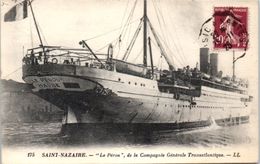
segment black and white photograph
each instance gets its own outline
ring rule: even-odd
[[[0,85],[1,151],[1,162],[7,164],[54,163],[52,164],[82,163],[218,163],[237,162],[258,163],[258,69],[259,37],[258,28],[259,1],[232,0],[105,0],[1,0]]]

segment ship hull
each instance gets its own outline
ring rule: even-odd
[[[141,124],[159,128],[160,129],[172,129],[189,128],[207,126],[211,123],[215,122],[220,125],[230,125],[248,122],[250,113],[248,102],[242,101],[249,96],[241,94],[203,86],[201,88],[201,97],[184,96],[181,98],[176,98],[173,93],[159,91],[157,81],[141,77],[100,69],[70,65],[40,65],[32,66],[23,66],[24,74],[24,80],[35,87],[35,94],[59,107],[65,111],[63,122],[64,128],[76,124],[98,124],[102,126],[104,124],[117,124],[137,126]]]
[[[68,131],[66,129],[70,129],[74,127],[88,127],[96,124],[95,126],[107,127],[108,129],[120,127],[126,127],[130,129],[137,129],[140,125],[142,126],[156,130],[170,130],[186,128],[191,128],[208,126],[214,123],[221,126],[225,126],[236,125],[249,122],[249,113],[247,109],[240,109],[234,108],[233,110],[228,108],[224,109],[224,108],[217,109],[197,108],[201,105],[179,105],[185,103],[180,100],[178,101],[173,99],[161,101],[155,101],[159,98],[153,100],[147,101],[147,99],[118,97],[117,95],[101,96],[93,92],[72,92],[57,90],[45,90],[34,93],[64,110],[65,114],[63,118],[63,131]],[[207,105],[204,101],[203,105]],[[170,103],[174,104],[176,105],[170,105]]]

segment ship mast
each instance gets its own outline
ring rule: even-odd
[[[144,8],[143,23],[143,28],[144,26],[143,33],[143,49],[144,47],[143,54],[143,64],[146,68],[147,64],[147,0],[144,0]]]

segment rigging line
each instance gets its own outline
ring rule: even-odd
[[[160,54],[157,65],[156,64],[157,68],[160,68],[161,70],[163,61],[163,56],[164,55]],[[153,40],[155,39],[151,39],[152,43],[154,47],[158,47],[158,44]],[[165,58],[164,59],[165,61]],[[175,63],[175,65],[176,65],[176,64]]]
[[[119,39],[121,39],[117,37],[115,42],[114,47],[118,46],[116,45],[119,44]],[[120,49],[120,44],[119,47]]]
[[[133,26],[128,24],[127,27],[128,25],[128,29],[127,31],[126,29],[125,34],[122,38],[123,41],[125,37],[127,37],[126,41],[127,40],[126,42],[128,42],[130,37],[132,27]],[[128,31],[128,34],[127,32]],[[126,33],[127,33],[127,34],[126,35]]]
[[[165,38],[162,27],[161,23],[158,12],[155,6],[154,0],[152,1],[153,3],[153,5],[156,15],[159,25],[161,32],[164,38]]]
[[[162,56],[163,55],[166,60],[166,61],[169,66],[170,70],[174,70],[174,61],[173,59],[169,57],[164,48],[156,32],[151,23],[149,19],[148,20],[148,24],[155,39],[159,48],[160,48],[161,52]]]
[[[159,9],[155,3],[156,2],[152,1],[153,3],[153,4],[157,18],[159,25],[162,35],[162,37],[166,39],[166,41],[165,41],[161,38],[164,42],[165,46],[166,44],[169,50],[168,42],[169,42],[167,37],[165,37],[164,30],[163,30],[161,22],[159,16]],[[163,20],[163,16],[161,14],[161,16]]]
[[[36,22],[39,28],[45,42],[48,47],[48,43],[43,32],[41,27],[38,22]]]
[[[162,20],[164,24],[165,25],[166,25],[165,20],[163,16],[161,8],[161,4],[159,0],[160,5],[156,5],[157,8],[160,16],[161,16]],[[158,6],[159,6],[159,7],[158,8]]]
[[[166,44],[164,40],[161,40],[165,43],[164,44],[168,49],[168,51],[173,55],[170,55],[173,59],[174,60],[178,62],[180,66],[184,66],[186,64],[182,62],[181,59],[180,59],[176,56],[174,54],[167,44]],[[159,36],[158,36],[159,38],[161,37]]]
[[[129,23],[133,14],[133,11],[135,7],[134,5],[130,12],[128,17],[123,27],[121,32],[120,33],[120,37],[124,36],[126,31],[127,31],[127,26],[129,26]]]
[[[176,53],[173,53],[173,52],[169,46],[166,42],[166,41],[162,39],[160,35],[157,36],[161,39],[159,40],[162,40],[168,51],[172,54],[171,57],[171,59],[172,57],[174,61],[175,60],[181,65],[179,66],[184,66],[185,64],[185,63],[182,59],[182,57],[181,59],[179,54],[178,56],[178,51],[176,55]],[[175,48],[176,48],[176,47],[175,43],[173,41],[174,44],[173,44]]]
[[[133,24],[131,23],[130,23],[132,19],[133,14],[136,7],[137,1],[138,0],[136,0],[133,7],[132,8],[128,17],[124,26],[123,27],[121,34],[119,36],[120,42],[121,44],[122,39],[123,41],[126,35],[126,33],[128,29],[127,27],[129,27],[129,25]],[[119,49],[117,54],[116,57],[117,58],[121,50],[121,48],[119,45]],[[130,29],[129,31],[131,31]]]
[[[180,56],[180,60],[181,60],[183,65],[185,65],[186,62],[185,61],[184,56],[179,49],[179,48],[175,42],[176,41],[172,40],[174,46],[177,52],[177,55]],[[156,12],[157,15],[159,12],[160,17],[161,17],[166,30],[169,31],[167,28],[167,25],[166,25],[164,17],[160,8],[158,8],[162,6],[160,5],[156,5],[157,9],[158,9],[158,13]],[[165,37],[166,41],[164,41],[168,48],[170,49],[169,46],[169,42],[168,35],[166,35],[166,38],[164,35],[163,29],[162,31],[163,37]],[[177,56],[176,57],[177,59]]]
[[[131,28],[131,25],[128,25],[129,26],[127,31],[126,30],[124,35],[123,38],[121,38],[121,41],[125,39],[126,41],[125,41],[125,44],[130,44],[128,43],[130,39],[129,38],[132,38],[130,37],[131,31],[132,28]],[[126,39],[125,39],[126,38]]]
[[[131,24],[128,31],[127,41],[125,43],[126,45],[130,37],[131,29]],[[120,51],[118,51],[117,57],[118,55]],[[123,39],[124,39],[126,35],[123,37]],[[130,43],[128,44],[131,44],[131,40]],[[126,30],[125,33],[126,34]],[[119,50],[120,50],[120,49],[119,48]]]
[[[126,21],[124,26],[123,27],[121,34],[125,31],[124,30],[127,26],[128,24],[129,26],[129,23],[131,19],[131,18],[133,15],[135,8],[136,8],[137,0],[136,0],[133,7],[132,8]]]
[[[22,67],[20,67],[18,68],[14,71],[10,73],[3,77],[4,78],[6,78],[20,70]]]
[[[109,46],[110,44],[114,43],[117,39],[116,37],[116,39],[111,42],[110,42],[107,44],[97,49],[95,52],[98,52]]]
[[[176,44],[176,46],[178,49],[179,51],[180,49],[182,59],[185,61],[187,60],[183,57],[185,56],[184,53],[183,49],[181,45],[177,46],[177,45],[174,41],[174,44]],[[180,38],[179,40],[178,32],[177,34],[175,27],[176,29],[175,24],[173,24],[170,22],[173,26],[174,31],[176,35],[177,41],[178,42],[180,43]],[[166,7],[167,13],[169,13],[168,4]],[[170,35],[171,37],[169,38],[173,38],[171,32]],[[164,18],[163,19],[164,24],[166,24]],[[167,26],[166,27],[167,29]]]
[[[162,70],[163,56],[161,54],[160,57],[158,61],[158,65],[157,63],[158,66],[158,69],[161,70]],[[165,59],[164,58],[164,60],[165,60]]]
[[[155,4],[154,0],[152,0],[153,5],[156,15],[159,25],[161,32],[164,38],[165,38],[162,28],[161,21],[160,21],[158,12],[155,6]]]
[[[174,54],[170,56],[175,59],[177,60],[175,61],[178,61],[180,65],[185,65],[185,63],[178,57],[179,55],[178,56],[174,55],[176,53],[173,53],[173,52],[170,48],[168,44],[166,43],[165,42],[163,39],[161,39],[166,47],[167,47],[168,51],[172,54]],[[157,37],[162,38],[160,36]]]
[[[133,16],[133,14],[135,10],[137,2],[137,0],[136,0],[134,5],[130,13],[125,25],[124,25],[123,29],[126,29],[122,31],[121,37],[122,41],[124,39],[128,28],[126,27],[129,27],[131,20]]]
[[[185,64],[187,64],[186,61],[187,60],[183,57],[185,56],[184,53],[182,46],[181,45],[176,47],[180,47],[178,49],[181,53],[181,57]],[[181,43],[180,42],[180,38],[179,40],[178,34],[176,34],[177,42]],[[173,43],[177,45],[175,42]],[[170,33],[170,35],[171,35],[171,34]]]
[[[162,25],[159,17],[160,15],[163,21],[164,19],[164,18],[162,14],[160,14],[160,10],[156,4],[155,4],[154,0],[153,1],[153,5],[156,13],[157,19],[158,20],[161,32],[164,38],[166,39],[168,45],[168,40],[166,36],[165,38],[164,30],[162,29]],[[165,26],[166,26],[165,22],[163,22]]]
[[[171,49],[170,49],[167,44],[165,44],[164,40],[159,38],[161,38],[160,35],[159,36],[153,27],[153,29],[154,33],[155,33],[157,37],[156,39],[155,34],[154,36],[158,44],[158,40],[160,43],[160,40],[162,40],[163,41],[165,46],[167,46],[168,50],[169,49],[170,53],[175,54],[173,53],[172,53]],[[164,45],[161,44],[161,42],[159,48],[162,49],[163,49],[163,51],[164,57],[168,58],[168,59],[165,60],[168,60],[169,59],[169,54],[168,56],[167,54],[163,48],[164,47],[160,47]],[[173,55],[171,55],[171,59],[173,59],[175,57],[176,60],[175,61],[177,61],[181,66],[182,64],[182,62],[180,62],[179,58],[178,58]],[[174,60],[173,60],[171,64],[173,64],[174,66]],[[151,23],[150,26],[151,28]]]
[[[131,44],[131,40],[129,39],[131,39],[131,33],[132,35],[131,29],[132,31],[132,26],[130,24],[127,36],[127,37],[126,41],[127,39],[126,45],[129,41],[130,40],[130,44]]]
[[[126,61],[128,58],[131,51],[138,36],[138,34],[139,34],[142,27],[142,21],[143,23],[142,18],[135,33],[134,34],[134,35],[125,53],[123,58],[121,59]]]
[[[29,3],[29,7],[30,5],[31,12],[34,22],[35,26],[38,36],[40,43],[40,48],[41,46],[44,53],[44,51],[43,44],[41,36],[39,30],[36,19],[34,13],[32,5],[32,2],[28,1]],[[45,57],[45,52],[44,54],[44,59]]]
[[[133,59],[133,62],[134,64],[142,52],[143,51],[142,47],[139,52],[138,52],[136,57]]]
[[[180,45],[179,47],[178,44],[173,40],[172,39],[173,44],[176,48],[176,49],[179,53],[179,55],[184,64],[186,65],[186,59],[184,57],[184,53]],[[180,42],[178,38],[178,36],[176,33],[176,37],[178,41],[179,42]],[[171,33],[170,35],[172,36]]]
[[[165,44],[165,45],[168,49],[168,51],[173,55],[170,55],[175,62],[176,60],[176,63],[174,64],[181,66],[182,67],[184,65],[182,61],[176,56],[174,54],[168,46],[168,45]]]
[[[34,19],[35,23],[37,29],[37,25],[39,28],[39,32],[43,37],[44,40],[47,45],[48,45],[47,41],[43,33],[43,31],[40,26],[38,22],[35,20]],[[31,4],[34,0],[32,0],[28,2]],[[31,11],[31,13],[33,17],[33,13]],[[30,21],[31,23],[31,18]],[[42,44],[44,43],[40,43]],[[44,45],[42,45],[42,46],[43,46]]]
[[[125,8],[123,17],[121,23],[120,30],[122,28],[124,19],[126,15],[127,10],[129,3],[130,0],[128,0],[127,3],[126,8]],[[121,33],[120,31],[119,35]]]
[[[90,38],[83,40],[86,41],[92,40],[98,38],[102,36],[104,36],[111,33],[115,31],[117,31],[121,29],[121,27],[116,27],[118,28],[115,28],[109,31],[105,32],[101,34],[99,34]],[[140,19],[136,19],[131,22],[129,23],[132,24],[139,20]]]
[[[169,41],[168,37],[165,37],[164,31],[162,28],[161,22],[159,16],[160,15],[163,21],[164,19],[164,18],[162,14],[159,14],[160,10],[157,6],[153,0],[153,4],[156,14],[159,24],[161,32],[163,36],[163,38],[164,38],[167,40],[165,41],[161,38],[164,42],[165,45],[167,45],[167,47],[171,52],[172,53],[171,49],[169,47]],[[179,50],[178,50],[176,45],[174,43],[174,46],[178,52],[176,53],[180,53]],[[185,64],[183,63],[185,63],[182,59],[181,57],[180,61],[181,59],[181,63]],[[164,22],[164,24],[166,28],[166,24],[164,20],[163,24]],[[177,59],[177,56],[176,57]]]
[[[166,25],[164,17],[160,8],[161,8],[161,5],[156,5],[156,6],[158,10],[158,12],[160,16],[161,17],[166,30],[169,31],[167,28],[167,25]],[[182,64],[185,64],[185,60],[181,54],[181,53],[177,45],[173,39],[174,46],[177,52],[177,55],[180,56],[180,60],[184,63]],[[168,35],[165,35],[168,37],[165,37],[166,41],[166,43],[164,40],[165,43],[168,47],[169,49],[169,42]],[[164,34],[162,29],[162,31],[163,36]],[[177,56],[176,57],[177,59]]]
[[[183,51],[180,45],[179,49],[175,41],[172,40],[173,43],[176,48],[177,50],[178,48],[179,55],[183,63],[183,65],[187,65],[187,62],[185,58],[183,57],[185,56]],[[179,43],[178,37],[177,39]],[[170,35],[171,35],[171,34],[170,33]],[[176,36],[177,37],[177,34]],[[181,50],[180,51],[180,49],[181,49]]]
[[[119,48],[115,58],[117,59],[120,51],[121,51],[121,46],[119,46]]]
[[[160,66],[160,62],[162,61],[160,61],[162,57],[162,55],[160,54],[157,66],[159,69]],[[155,43],[154,39],[151,39],[151,41],[154,47],[157,47],[158,46],[156,42]]]

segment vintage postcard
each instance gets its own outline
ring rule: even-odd
[[[0,63],[1,157],[2,164],[27,164],[34,163],[41,164],[50,163],[57,164],[76,163],[191,163],[258,163],[258,60],[259,39],[258,28],[258,1],[232,0],[77,0],[1,0],[1,46]]]

